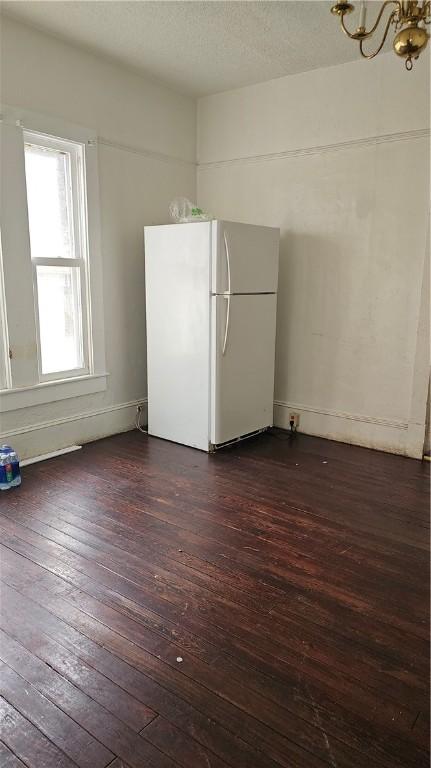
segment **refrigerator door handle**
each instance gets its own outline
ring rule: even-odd
[[[231,295],[230,294],[223,296],[227,302],[226,320],[225,325],[225,329],[222,350],[222,356],[224,356],[226,351],[228,336],[230,317],[230,309]]]
[[[227,273],[227,278],[228,284],[227,289],[227,293],[231,294],[231,280],[230,257],[229,248],[228,244],[226,231],[223,232],[226,259]]]
[[[223,235],[225,250],[226,259],[227,275],[227,291],[224,297],[227,302],[226,318],[224,335],[222,349],[222,356],[226,355],[225,354],[227,345],[229,328],[230,318],[231,287],[231,280],[230,257],[229,247],[227,237],[226,231],[224,231]]]

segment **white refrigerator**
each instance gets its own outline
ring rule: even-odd
[[[206,451],[210,451],[265,429],[273,424],[274,369],[279,241],[279,230],[274,228],[215,220],[206,222],[145,227],[145,259],[148,395],[148,433],[153,435]]]

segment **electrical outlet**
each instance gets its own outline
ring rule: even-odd
[[[290,413],[289,416],[289,421],[290,425],[293,421],[293,425],[296,430],[299,426],[300,420],[300,415],[297,413]]]
[[[136,406],[137,413],[140,414],[144,409],[145,405],[144,403],[141,403]]]

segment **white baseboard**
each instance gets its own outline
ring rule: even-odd
[[[336,411],[307,405],[276,400],[274,404],[274,425],[289,430],[289,413],[293,411],[300,414],[300,422],[299,431],[307,434],[366,447],[387,452],[421,458],[418,452],[409,448],[407,437],[409,425],[407,421],[397,420],[391,420],[364,415]]]
[[[289,430],[289,412],[296,412],[300,414],[300,424],[299,431],[307,434],[416,458],[422,458],[422,446],[412,447],[408,439],[409,424],[405,421],[390,420],[364,415],[339,412],[307,405],[276,400],[274,404],[274,425]],[[28,459],[38,455],[58,450],[74,444],[82,444],[115,434],[131,430],[135,425],[137,404],[147,405],[147,397],[135,400],[23,427],[0,434],[0,443],[11,443],[22,459]],[[142,416],[142,425],[147,422],[147,413]]]
[[[27,459],[42,454],[58,450],[73,444],[82,444],[115,434],[128,431],[135,426],[136,414],[136,405],[148,402],[146,397],[140,399],[101,408],[30,425],[0,434],[0,443],[11,443],[22,459]],[[146,413],[141,421],[146,424]]]
[[[20,466],[23,467],[30,465],[34,463],[38,463],[53,458],[81,450],[82,446],[74,445],[44,454],[20,461]]]

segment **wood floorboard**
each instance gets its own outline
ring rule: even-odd
[[[333,562],[337,569],[336,573],[343,579],[352,575],[352,570],[363,557],[367,557],[369,568],[378,572],[380,580],[390,579],[394,587],[402,588],[406,586],[402,563],[385,563],[373,556],[373,551],[363,548],[357,541],[354,548],[346,549],[352,554],[347,558],[342,555],[346,553],[343,536],[337,549],[332,550]],[[291,543],[281,548],[278,540],[283,531],[279,518],[276,523],[272,517],[266,525],[276,534],[276,541],[266,538],[266,551],[273,551],[279,562],[283,559],[288,564],[295,564],[301,557],[318,576],[322,574],[317,570],[319,553],[311,549],[307,540],[310,534],[304,534],[303,526],[297,525],[290,518],[289,527]],[[109,538],[109,532],[103,529],[102,524],[93,523],[78,515],[53,505],[49,517],[50,505],[45,505],[45,510],[35,509],[31,512],[34,516],[51,524],[55,521],[57,528],[62,521],[62,530],[68,531],[66,527],[69,520],[73,530],[71,534],[76,536],[82,526],[90,534],[85,538],[91,543],[91,525],[96,527],[95,546],[100,548],[104,536]],[[240,544],[244,550],[244,542],[253,530],[253,511],[250,512],[248,525],[244,514],[241,529],[237,529],[237,538],[241,537]],[[331,531],[332,539],[320,530],[312,532],[318,535],[321,546],[333,546],[334,531]],[[427,591],[417,574],[409,574],[410,583],[419,591]],[[115,539],[119,547],[126,532],[126,528],[116,534]],[[151,537],[146,548],[146,558],[151,559]],[[372,573],[362,575],[365,583],[372,583]],[[127,549],[133,552],[134,542],[128,536]],[[139,555],[145,545],[143,535],[139,544]],[[159,559],[162,554],[159,544],[156,555]],[[208,584],[211,580],[207,575],[201,575]],[[175,552],[170,552],[170,559],[175,559]],[[286,524],[287,509],[284,514],[284,524]],[[176,568],[181,570],[181,562],[177,563]],[[178,512],[173,522],[178,523]],[[250,551],[256,551],[256,547],[249,547]],[[187,572],[187,568],[183,566],[183,572]],[[230,515],[229,520],[232,526],[232,519]],[[259,515],[262,519],[262,510]],[[298,535],[295,528],[299,531]]]
[[[42,695],[13,669],[1,661],[0,666],[0,693],[6,701],[37,727],[49,739],[81,768],[102,768],[113,759],[114,755],[83,728]]]
[[[207,560],[190,555],[182,550],[166,547],[161,539],[157,542],[152,541],[152,546],[148,546],[149,535],[138,534],[132,527],[117,522],[109,517],[97,517],[97,523],[76,515],[76,506],[73,514],[57,507],[57,515],[53,518],[53,510],[44,515],[38,510],[33,514],[40,519],[43,517],[60,530],[66,530],[65,521],[73,523],[77,527],[98,535],[97,544],[102,547],[100,540],[107,541],[124,542],[124,548],[130,552],[138,551],[141,555],[145,552],[145,562],[152,562],[159,556],[155,564],[165,563],[168,557],[170,570],[177,569],[178,564],[188,565],[188,579],[197,580],[214,590],[229,594],[232,590],[231,584],[233,576],[240,589],[233,588],[236,601],[249,607],[267,610],[276,605],[277,615],[283,610],[283,601],[286,596],[286,588],[282,590],[265,584],[250,575],[247,571],[239,572],[239,566],[235,572],[228,564],[226,558],[220,565],[214,565]],[[316,610],[322,607],[322,595],[312,611],[307,608],[308,620],[314,621]],[[423,577],[417,573],[414,577],[414,584],[418,584],[423,591]],[[309,606],[311,599],[309,591],[300,594],[301,600],[306,597]],[[339,626],[339,631],[348,631],[349,627],[346,623]],[[288,613],[291,601],[287,601],[286,609]],[[290,586],[289,596],[296,591]],[[348,548],[358,552],[358,546]],[[392,643],[393,625],[390,629]],[[78,533],[78,538],[82,537],[82,533]],[[301,606],[294,606],[296,611]],[[325,613],[325,624],[328,619]]]
[[[222,534],[222,537],[216,535],[222,545],[231,541],[234,547],[238,548],[238,534],[242,535],[239,546],[243,550],[253,525],[253,514],[262,520],[266,508],[254,501],[246,499],[248,514],[242,516],[243,522],[242,529],[238,524],[238,509],[235,511],[230,500],[218,495],[218,509],[212,513],[215,502],[208,501],[209,492],[204,489],[202,493],[206,495],[205,511],[192,504],[192,492],[188,493],[185,502],[175,490],[175,483],[170,492],[171,498],[162,499],[153,495],[148,502],[148,496],[138,489],[134,495],[144,499],[140,505],[134,504],[129,495],[123,496],[117,487],[111,487],[112,503],[103,506],[104,513],[110,508],[116,511],[121,500],[124,505],[123,513],[134,516],[137,510],[143,509],[145,530],[157,530],[157,520],[174,525],[184,530],[189,530],[191,534],[202,533],[202,524],[206,524],[206,534],[213,533],[207,522],[215,519],[214,534]],[[106,487],[106,481],[94,478],[86,483],[86,487],[78,492],[66,489],[60,502],[62,506],[70,496],[75,504],[90,502],[93,510],[102,507],[98,502],[99,489]],[[397,550],[401,568],[405,546],[398,547],[380,536],[368,534],[369,548],[379,554],[378,564],[382,559],[383,551],[388,553],[392,561],[396,560]],[[299,517],[299,540],[293,541],[298,547],[309,532],[305,524],[323,520],[314,514],[310,519],[310,513],[293,510]],[[285,524],[293,509],[278,502],[280,508],[278,514],[282,516]],[[343,544],[346,534],[346,526],[337,525]],[[331,520],[330,536],[334,539],[334,522]],[[285,552],[291,550],[290,541],[285,543]],[[291,541],[294,534],[292,520],[290,522]],[[313,555],[313,548],[309,546],[307,556]],[[142,485],[147,487],[148,483],[144,474]],[[254,538],[252,538],[253,550],[258,550]],[[277,552],[280,557],[284,554],[278,546]],[[164,486],[169,490],[169,483],[164,479]],[[230,527],[230,531],[224,531],[221,526]],[[426,537],[422,534],[422,543],[426,542]],[[323,531],[319,530],[319,541]],[[316,548],[316,539],[312,538]],[[236,502],[238,508],[240,502]]]
[[[41,633],[45,631],[56,637],[61,644],[90,665],[97,669],[140,700],[151,701],[158,711],[180,727],[184,733],[194,737],[198,742],[219,754],[224,754],[233,760],[234,764],[240,766],[254,764],[254,753],[246,744],[241,745],[238,739],[222,728],[214,721],[188,705],[181,699],[147,677],[137,668],[135,656],[130,654],[131,665],[126,663],[121,656],[116,656],[103,646],[96,643],[77,631],[69,624],[64,623],[40,606],[32,606],[32,622]],[[28,611],[31,603],[18,593],[14,591],[10,617],[6,614],[6,619],[11,627],[16,626],[14,605],[22,606]],[[121,655],[121,643],[113,646],[114,651],[119,646]],[[129,659],[127,653],[123,650],[124,658]]]
[[[121,592],[122,581],[121,572],[122,564],[121,559],[111,559],[109,555],[99,555],[99,560],[106,565],[109,563],[110,571],[106,581],[110,581],[112,586],[117,586]],[[215,595],[212,599],[219,609],[219,614],[224,609],[235,608],[236,617],[238,623],[238,616],[245,623],[250,620],[249,614],[233,603],[223,600]],[[156,575],[159,580],[157,587],[162,583],[166,590],[175,578],[168,572],[158,569],[160,571]],[[134,584],[141,582],[141,586],[146,586],[145,579],[149,578],[144,573],[143,580],[135,567],[131,566],[129,568],[129,575],[131,576],[130,572],[135,571],[133,575],[134,580]],[[196,593],[195,598],[196,604],[200,600],[208,600],[208,591],[203,591],[195,590]],[[32,536],[25,530],[20,532],[19,527],[14,524],[16,523],[10,523],[10,526],[16,531],[24,537],[32,539]],[[184,592],[188,588],[191,592],[194,585],[185,583],[178,577],[176,577],[177,582],[182,586],[184,585]],[[47,537],[50,536],[55,538],[55,531],[50,532],[46,525],[43,529]],[[91,548],[87,548],[89,551],[88,556],[98,557],[98,550],[92,550]],[[64,552],[62,547],[57,547],[56,553],[63,559]],[[79,548],[79,544],[74,540],[70,540],[69,545],[73,548]],[[35,540],[42,548],[46,542],[39,537]],[[82,568],[86,568],[86,560],[82,560],[77,563]],[[279,638],[281,644],[284,640],[284,633],[280,631]],[[4,534],[4,543],[9,541],[6,534]],[[285,622],[286,629],[289,629],[287,618]],[[115,571],[117,574],[117,580],[112,575]],[[25,552],[26,546],[22,545],[21,549]],[[60,539],[64,544],[64,539],[60,534]],[[133,562],[133,556],[129,555],[130,560]],[[51,561],[45,558],[45,564]],[[132,589],[129,585],[125,585],[129,587],[129,594]],[[283,624],[283,618],[281,618],[279,623]],[[151,575],[153,582],[154,580],[153,573]],[[358,645],[358,652],[360,651],[360,647]],[[89,565],[87,570],[91,570]],[[309,629],[309,633],[314,630]],[[148,586],[151,588],[152,584]],[[135,587],[135,594],[137,591]],[[71,559],[67,556],[69,560]]]
[[[118,592],[114,593],[103,589],[100,584],[89,581],[84,578],[77,571],[75,577],[73,571],[69,568],[66,570],[62,564],[56,569],[54,561],[41,552],[38,554],[38,550],[34,550],[32,556],[34,560],[36,560],[46,568],[51,565],[52,570],[61,573],[64,578],[66,577],[79,587],[83,587],[87,592],[87,594],[77,591],[67,590],[66,599],[75,603],[78,599],[78,606],[94,617],[106,622],[112,627],[112,622],[109,621],[109,616],[115,623],[119,619],[114,612],[109,613],[99,602],[90,598],[88,594],[89,592],[114,606],[123,610],[124,600]],[[126,624],[122,621],[119,629],[127,633],[127,626],[129,626],[133,641],[143,645],[150,653],[161,648],[161,639],[155,638],[152,633],[148,633],[134,626],[133,622]],[[115,586],[124,593],[126,591],[134,597],[140,599],[140,593],[135,587],[133,592],[130,588],[134,585],[129,585],[117,575],[114,580]],[[30,555],[32,550],[25,546],[20,549]],[[303,665],[303,659],[297,655],[293,659]],[[210,650],[210,655],[207,661],[212,662],[214,658],[214,652]],[[136,609],[134,614],[134,618],[142,618]],[[112,573],[108,571],[111,586],[113,581]],[[284,657],[290,652],[289,649],[283,649]],[[19,545],[15,541],[14,547],[19,549]],[[385,685],[388,685],[388,679],[384,678]],[[355,685],[360,684],[358,672],[358,678]],[[8,538],[3,536],[4,541],[9,542]],[[105,571],[102,571],[102,578],[105,578]],[[315,664],[319,662],[318,656]],[[199,647],[196,642],[194,647]],[[7,559],[7,554],[3,559]],[[221,659],[219,663],[222,667]],[[202,646],[200,646],[202,655]],[[301,646],[301,653],[303,649]],[[37,590],[37,584],[35,588]]]
[[[42,661],[16,641],[2,633],[0,638],[1,656],[9,666],[8,675],[12,669],[16,674],[11,679],[15,689],[21,684],[21,678],[30,685],[25,687],[25,693],[31,702],[30,717],[34,708],[32,698],[38,703],[43,697],[82,728],[86,730],[106,745],[112,753],[110,756],[105,749],[100,758],[100,765],[106,765],[107,758],[113,758],[115,754],[126,760],[132,768],[144,768],[152,762],[165,768],[173,768],[174,763],[160,751],[146,741],[144,730],[141,736],[95,701],[65,679],[50,666]],[[87,752],[74,758],[78,765],[96,767],[95,757]],[[4,695],[12,697],[16,694],[9,689]],[[70,747],[67,743],[65,751],[69,754]],[[43,696],[36,698],[36,690]]]
[[[349,739],[359,740],[355,736],[355,732],[361,726],[356,718],[354,727],[349,723],[345,716],[343,717],[341,712],[333,712],[334,706],[332,702],[329,709],[332,714],[333,721],[331,722],[328,714],[323,707],[324,702],[320,696],[320,707],[322,708],[321,719],[326,725],[327,730],[338,735],[341,739],[345,739],[345,735],[349,729]],[[266,680],[263,684],[260,680],[255,680],[252,684],[255,689],[259,687],[262,694],[271,697],[275,701],[279,696],[279,702],[288,708],[293,707],[285,691],[282,687],[278,688],[271,679],[269,687]],[[301,700],[301,691],[294,687],[295,679],[292,686],[292,680],[289,687],[290,693],[295,692],[295,708],[298,713],[307,718],[310,713],[310,703],[306,701]],[[84,631],[89,631],[89,621],[81,616],[80,621],[77,625]],[[10,620],[6,612],[4,621],[9,622],[9,626],[17,626],[16,611]],[[42,601],[44,605],[52,606],[49,596],[45,593]],[[401,712],[393,707],[391,711],[393,713],[391,720],[395,720],[396,716],[400,716]],[[36,587],[30,591],[34,597],[36,588],[40,594],[40,587]],[[105,632],[102,642],[106,645],[108,639]],[[367,731],[368,725],[363,722],[362,727]],[[310,689],[307,685],[307,694],[310,699]],[[7,604],[4,600],[5,608],[5,613],[7,610]],[[264,709],[260,715],[264,717]],[[285,716],[289,716],[289,712],[285,712]],[[70,621],[70,612],[68,612],[68,617]],[[410,723],[408,722],[408,729],[410,730]],[[384,705],[382,703],[379,713]],[[96,634],[96,640],[100,635]],[[145,671],[149,672],[146,666]],[[412,720],[412,714],[409,719]],[[57,603],[57,611],[59,607]],[[93,631],[95,626],[93,623]],[[396,738],[393,734],[392,738]]]
[[[104,551],[107,555],[121,557],[126,554],[131,564],[142,562],[142,555],[145,555],[145,563],[154,567],[166,569],[177,578],[184,579],[198,583],[205,588],[222,594],[233,601],[253,610],[268,610],[268,601],[279,604],[286,595],[286,590],[268,590],[262,597],[262,603],[257,603],[253,590],[254,581],[250,580],[251,589],[245,589],[240,592],[227,579],[220,585],[220,569],[215,573],[202,573],[202,561],[191,571],[190,565],[178,560],[178,550],[164,554],[160,547],[148,546],[148,537],[141,536],[139,541],[135,541],[136,531],[132,537],[118,526],[116,531],[107,530],[106,521],[96,524],[58,508],[56,515],[34,511],[33,518],[43,519],[51,526],[78,541]],[[386,586],[389,583],[394,593],[402,593],[404,588],[410,595],[413,587],[417,591],[419,599],[428,593],[418,573],[403,576],[401,570],[388,569]],[[385,587],[385,580],[380,568],[373,572],[373,563],[368,556],[367,562],[371,575],[368,580],[364,579],[363,584],[370,590],[378,579],[379,591]],[[316,578],[316,556],[309,560],[305,560],[308,554],[301,555],[301,544],[296,546],[295,558],[297,563],[304,563],[311,578]],[[61,535],[45,528],[42,532],[49,538],[62,543]],[[354,575],[350,566],[347,571],[343,571],[341,578],[343,583]],[[355,545],[356,562],[355,567],[363,560],[363,555]],[[28,516],[14,517],[24,525],[28,523]],[[38,532],[37,524],[32,520],[31,527]],[[209,565],[205,564],[205,569],[209,571]],[[244,573],[244,582],[248,574]]]
[[[428,765],[429,467],[420,462],[303,436],[291,441],[279,431],[211,456],[134,432],[86,445],[81,452],[25,468],[22,488],[0,497],[0,666],[4,761],[10,766],[109,768],[278,768],[421,768]]]
[[[367,610],[363,588],[360,592],[360,597],[350,591],[346,591],[346,578],[339,587],[331,585],[332,571],[326,575],[324,581],[315,579],[311,573],[304,572],[310,562],[303,557],[303,572],[298,565],[295,569],[266,564],[259,552],[256,547],[249,547],[250,552],[243,552],[234,547],[224,546],[221,554],[219,542],[202,542],[202,538],[193,533],[185,532],[177,528],[173,530],[164,524],[158,524],[158,531],[159,538],[175,537],[179,548],[196,550],[197,546],[208,553],[206,557],[211,557],[216,561],[224,563],[229,556],[240,567],[256,569],[256,561],[262,560],[260,575],[267,583],[271,583],[282,588],[286,586],[286,575],[288,575],[290,589],[293,581],[298,588],[304,588],[308,590],[315,585],[320,593],[323,589],[330,598],[335,593],[337,599],[362,611]],[[407,604],[406,619],[404,619],[398,602],[396,612],[395,621],[412,632],[427,637],[427,626],[426,619],[421,614],[418,622],[413,623],[409,621],[413,605]],[[380,583],[380,577],[378,573],[374,574],[375,589],[380,588],[380,602],[378,614],[385,621],[388,607],[385,598],[385,591]],[[149,537],[148,525],[144,521],[144,528],[138,527],[144,537]],[[410,594],[414,591],[406,585],[405,593]],[[422,564],[423,560],[419,558],[418,566]],[[393,623],[389,615],[388,622]],[[375,611],[373,603],[370,608]],[[427,567],[426,559],[423,568]],[[140,521],[135,525],[140,526]],[[137,509],[134,513],[136,518]]]
[[[0,742],[0,765],[4,768],[26,768],[23,762],[12,752],[9,749],[1,740]]]
[[[73,761],[51,741],[36,727],[19,712],[0,696],[0,722],[2,739],[8,748],[27,766],[37,768],[76,768],[77,764]]]

